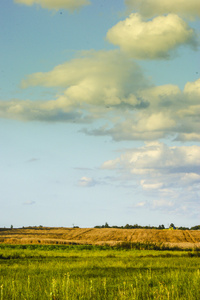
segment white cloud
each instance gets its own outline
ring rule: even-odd
[[[14,0],[15,3],[24,4],[30,6],[36,4],[36,5],[40,5],[42,8],[59,10],[60,9],[66,9],[72,11],[77,9],[83,6],[91,4],[89,0]]]
[[[137,149],[130,150],[126,152],[116,159],[112,160],[109,160],[109,164],[106,161],[101,168],[108,169],[111,164],[113,169],[119,167],[127,170],[127,172],[134,174],[149,174],[153,175],[160,176],[160,174],[169,174],[171,173],[176,174],[185,173],[183,174],[191,173],[192,170],[199,168],[199,174],[200,172],[200,147],[195,145],[193,146],[169,147],[163,143],[159,142],[148,142],[145,146]],[[146,182],[142,181],[143,185]],[[196,172],[192,172],[193,175]],[[158,184],[158,182],[155,183]]]
[[[184,92],[185,93],[189,95],[191,94],[195,96],[196,95],[198,97],[199,97],[200,95],[200,79],[198,80],[197,80],[194,82],[189,82],[185,85]],[[197,100],[198,103],[199,98]]]
[[[120,158],[118,158],[114,160],[109,160],[105,162],[104,161],[103,168],[113,170],[111,169],[115,169],[117,164],[120,162]]]
[[[195,183],[199,184],[200,182],[200,174],[194,173],[186,173],[181,176],[181,180],[182,184],[184,184],[186,186],[190,186],[191,184],[195,184]]]
[[[96,185],[95,179],[94,181],[92,178],[87,177],[83,177],[79,180],[78,184],[79,186],[84,187],[91,187],[95,185]]]
[[[168,85],[140,90],[136,93],[137,98],[142,99],[144,103],[148,103],[147,107],[142,109],[132,110],[124,112],[124,120],[122,119],[115,123],[113,127],[102,128],[91,131],[91,134],[100,135],[111,135],[116,140],[154,140],[166,137],[171,137],[183,141],[200,141],[200,136],[199,131],[200,125],[200,121],[199,117],[200,111],[199,98],[200,94],[199,90],[200,78],[198,80],[192,83],[187,83],[183,92],[176,86]]]
[[[153,140],[170,137],[177,140],[186,141],[200,141],[200,118],[199,120],[200,108],[199,100],[200,94],[200,78],[194,82],[187,82],[182,92],[176,85],[153,86],[145,77],[140,67],[132,60],[125,55],[116,50],[112,51],[91,51],[83,52],[76,58],[66,62],[45,73],[40,72],[28,76],[22,82],[22,87],[36,86],[53,87],[57,89],[54,100],[49,100],[45,101],[39,100],[35,101],[14,99],[10,101],[0,101],[0,117],[25,121],[60,122],[73,122],[87,125],[92,123],[95,125],[86,127],[82,131],[88,134],[95,135],[110,135],[115,140]]]
[[[163,1],[157,0],[125,0],[125,4],[132,10],[136,10],[140,12],[143,16],[148,17],[152,17],[156,15],[166,14],[171,13],[180,14],[185,16],[188,17],[200,16],[200,4],[199,0],[175,0],[177,1],[171,0],[161,0]]]
[[[82,103],[92,105],[110,105],[129,104],[140,105],[139,101],[130,97],[131,94],[147,85],[148,81],[144,77],[141,69],[135,62],[131,61],[117,50],[111,51],[89,51],[81,52],[79,56],[76,58],[57,66],[51,71],[44,73],[41,72],[30,75],[24,80],[22,82],[22,87],[36,86],[53,87],[65,88],[63,95],[59,95],[56,103],[62,106],[81,105]],[[52,102],[53,105],[56,102]]]
[[[120,180],[121,179],[123,187],[123,178],[131,184],[132,183],[134,194],[136,190],[135,183],[136,181],[138,184],[138,194],[142,189],[142,196],[145,196],[150,199],[148,202],[144,201],[138,202],[135,206],[140,207],[147,206],[153,209],[160,208],[166,209],[166,206],[170,210],[182,211],[182,207],[188,206],[188,203],[191,203],[193,208],[199,206],[199,197],[198,193],[200,186],[200,146],[174,146],[170,147],[163,143],[159,142],[150,142],[145,144],[143,147],[131,149],[121,154],[121,156],[109,161],[109,163],[103,162],[102,169],[110,170],[110,165],[112,165],[112,171],[116,170]]]
[[[128,54],[131,57],[138,59],[165,59],[170,57],[172,51],[174,51],[178,47],[182,45],[188,45],[194,48],[197,44],[194,30],[187,25],[179,16],[172,14],[165,16],[159,16],[149,21],[144,21],[139,14],[131,14],[125,21],[121,21],[110,29],[107,34],[107,39],[112,43],[119,46],[121,50]]]
[[[22,87],[25,88],[32,86],[56,87],[58,90],[55,100],[43,101],[27,101],[13,100],[8,102],[0,101],[0,117],[28,120],[72,122],[77,122],[81,123],[91,121],[97,118],[101,118],[108,114],[112,114],[110,107],[118,107],[122,109],[130,106],[133,108],[141,108],[146,105],[142,100],[133,96],[137,91],[149,86],[149,82],[145,78],[141,69],[134,61],[130,61],[127,57],[116,50],[112,51],[91,51],[81,52],[78,57],[56,67],[51,71],[44,73],[41,72],[30,75],[22,81]]]
[[[165,209],[167,207],[173,207],[174,205],[175,204],[171,201],[169,201],[165,199],[160,199],[158,200],[153,200],[153,208],[161,208],[161,207]]]
[[[32,121],[55,122],[59,121],[64,122],[74,122],[85,123],[82,117],[82,113],[79,111],[74,111],[70,110],[67,106],[61,106],[53,100],[51,101],[38,101],[36,102],[27,100],[27,101],[16,99],[9,101],[0,101],[0,117],[3,118],[13,119],[25,121]]]
[[[156,189],[157,190],[163,187],[164,184],[160,182],[154,183],[156,182],[148,182],[148,184],[145,180],[141,180],[140,185],[141,183],[142,188],[146,190],[150,190],[154,189],[152,190]]]
[[[33,205],[37,202],[33,201],[27,201],[22,204],[26,205]]]
[[[137,207],[144,207],[146,203],[144,202],[139,202],[134,206]]]

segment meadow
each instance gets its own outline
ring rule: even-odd
[[[47,300],[45,299],[57,300],[90,299],[97,300],[108,299],[112,300],[123,299],[136,299],[140,300],[153,299],[188,299],[200,299],[200,262],[199,251],[153,250],[153,245],[135,244],[125,243],[115,247],[88,245],[12,245],[0,244],[0,300],[22,299]]]

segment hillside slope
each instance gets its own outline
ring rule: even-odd
[[[79,244],[108,244],[113,245],[117,243],[126,242],[157,243],[162,243],[171,246],[178,246],[182,248],[200,247],[200,231],[178,230],[167,230],[145,229],[133,229],[97,228],[60,228],[37,227],[33,228],[14,229],[6,230],[0,230],[0,243],[13,244],[70,244],[74,243]]]

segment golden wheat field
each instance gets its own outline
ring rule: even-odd
[[[13,244],[84,244],[102,245],[105,244],[114,245],[118,243],[127,242],[154,243],[163,244],[171,247],[190,248],[200,247],[200,231],[194,230],[166,230],[148,229],[127,229],[105,228],[66,228],[37,227],[33,228],[7,229],[5,230],[1,229],[0,234],[0,243]]]

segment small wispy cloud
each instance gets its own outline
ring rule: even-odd
[[[83,171],[93,171],[94,169],[93,168],[81,167],[76,167],[73,169]]]
[[[37,158],[32,158],[26,161],[28,163],[32,163],[40,160]]]
[[[83,176],[78,182],[78,186],[83,187],[92,187],[96,185],[98,183],[92,178]]]
[[[146,203],[145,201],[141,202],[136,203],[135,207],[144,207]]]
[[[27,201],[22,204],[24,205],[33,205],[37,202],[33,201]]]

